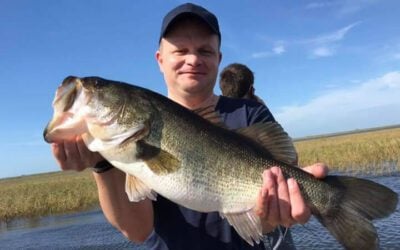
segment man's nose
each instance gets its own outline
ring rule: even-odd
[[[192,54],[188,54],[186,58],[186,63],[187,63],[193,66],[197,66],[201,64],[201,59],[199,55],[194,53],[190,53]]]

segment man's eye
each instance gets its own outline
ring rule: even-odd
[[[175,50],[175,53],[181,55],[186,53],[186,50],[182,49],[177,49],[179,50]]]
[[[214,53],[212,51],[208,50],[200,50],[200,54],[205,55],[211,55]]]

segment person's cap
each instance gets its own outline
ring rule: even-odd
[[[219,39],[221,38],[219,27],[218,20],[215,15],[204,8],[200,6],[191,3],[187,3],[178,6],[170,11],[164,18],[162,24],[160,36],[159,41],[164,37],[170,26],[179,16],[186,15],[191,15],[195,16],[199,18],[206,23],[213,32],[218,35]]]

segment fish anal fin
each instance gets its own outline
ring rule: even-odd
[[[133,202],[137,202],[145,199],[148,198],[152,200],[156,200],[156,193],[153,191],[145,184],[139,179],[133,175],[127,174],[126,177],[125,190],[128,196],[129,201]]]
[[[296,150],[293,143],[291,139],[279,123],[275,122],[268,122],[266,123],[257,123],[252,125],[248,127],[241,128],[234,131],[238,133],[251,139],[259,144],[263,147],[277,160],[293,165],[297,165],[297,155]]]
[[[252,246],[254,246],[254,242],[258,244],[260,243],[262,236],[262,227],[260,219],[256,214],[253,208],[244,212],[234,213],[220,213],[221,217],[226,218],[229,224],[233,226],[237,233],[248,243]]]

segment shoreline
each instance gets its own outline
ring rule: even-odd
[[[90,169],[80,172],[64,171],[0,179],[0,223],[6,223],[18,218],[33,218],[85,211],[99,207],[97,188]],[[322,161],[328,165],[331,173],[337,173],[346,175],[371,176],[397,175],[400,171],[400,128],[382,130],[351,134],[294,142],[299,158],[300,166],[305,166]]]

